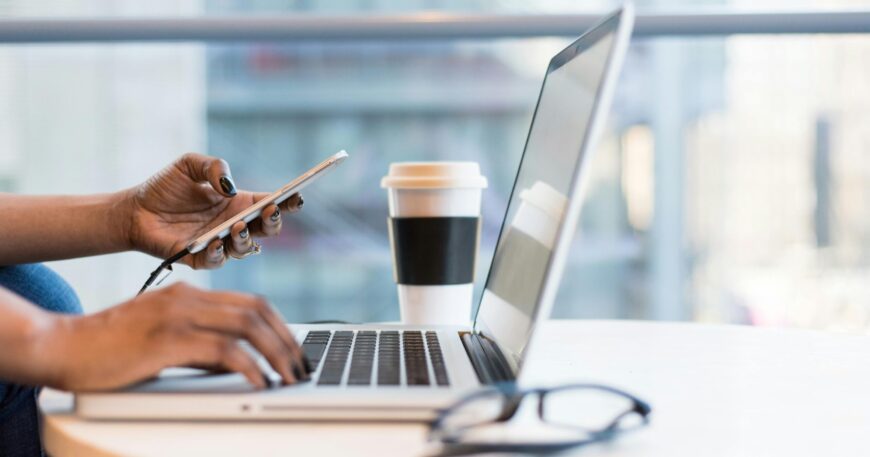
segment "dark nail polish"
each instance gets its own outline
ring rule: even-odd
[[[302,380],[305,376],[300,368],[297,364],[293,363],[291,363],[293,373],[297,380]]]
[[[303,207],[304,203],[304,199],[300,194],[299,200],[299,204],[298,202],[297,208],[301,209]]]
[[[278,209],[276,209],[272,216],[270,218],[273,222],[277,222],[279,220],[280,216],[280,210]]]
[[[310,374],[313,372],[313,368],[310,361],[307,356],[303,355],[302,359],[305,369],[308,374]]]
[[[231,196],[236,196],[237,192],[235,185],[231,178],[227,176],[222,176],[219,180],[222,190],[227,194]]]
[[[249,233],[247,226],[246,228],[239,232],[239,236],[241,239],[245,239],[248,237]]]
[[[272,383],[270,379],[266,373],[261,373],[265,388],[269,388],[272,387]]]

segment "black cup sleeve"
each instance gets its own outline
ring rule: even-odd
[[[431,217],[415,218],[390,218],[388,222],[394,261],[394,271],[396,283],[406,285],[437,285],[468,284],[473,282],[479,235],[479,217]]]

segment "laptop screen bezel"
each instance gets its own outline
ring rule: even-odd
[[[513,201],[519,176],[525,161],[530,136],[533,130],[548,76],[608,34],[613,34],[614,40],[608,55],[601,81],[595,96],[586,134],[581,143],[579,162],[572,175],[569,188],[568,203],[564,218],[557,232],[552,253],[545,267],[544,282],[538,295],[526,337],[526,344],[519,354],[511,354],[492,332],[480,312],[483,305],[483,298],[479,301],[472,330],[493,341],[505,355],[515,376],[518,376],[530,347],[535,330],[542,316],[549,316],[560,282],[567,256],[579,216],[586,164],[597,143],[603,127],[630,38],[634,17],[633,6],[629,3],[604,18],[551,59],[543,80],[514,182],[508,202]],[[510,203],[502,221],[496,244],[496,252],[504,235]],[[489,282],[492,271],[491,266],[485,284]]]

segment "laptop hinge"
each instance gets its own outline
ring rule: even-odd
[[[460,332],[460,336],[467,353],[480,382],[485,385],[490,385],[498,383],[515,381],[515,377],[506,359],[498,347],[493,341],[478,333],[466,332]]]

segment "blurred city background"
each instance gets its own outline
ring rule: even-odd
[[[137,184],[186,151],[203,151],[227,159],[239,187],[270,191],[338,149],[348,149],[353,159],[305,192],[305,211],[286,220],[281,237],[264,242],[264,254],[209,273],[180,268],[172,279],[263,294],[278,305],[289,322],[320,320],[370,321],[397,320],[398,311],[386,230],[386,195],[378,183],[392,160],[477,160],[490,181],[483,203],[484,231],[477,284],[483,282],[547,61],[570,39],[532,38],[514,40],[330,42],[0,45],[0,191],[35,194],[108,192]],[[553,317],[683,320],[865,332],[870,328],[870,51],[870,35],[740,35],[721,37],[641,38],[633,40],[603,144],[592,162],[592,179]],[[439,0],[267,1],[1,0],[0,15],[6,17],[175,16],[310,13],[382,13],[428,11],[491,13],[605,12],[616,2]],[[89,312],[130,298],[158,261],[139,253],[52,263],[74,285]],[[677,12],[716,8],[783,10],[870,7],[870,1],[747,1],[637,0],[639,12],[661,8]]]

